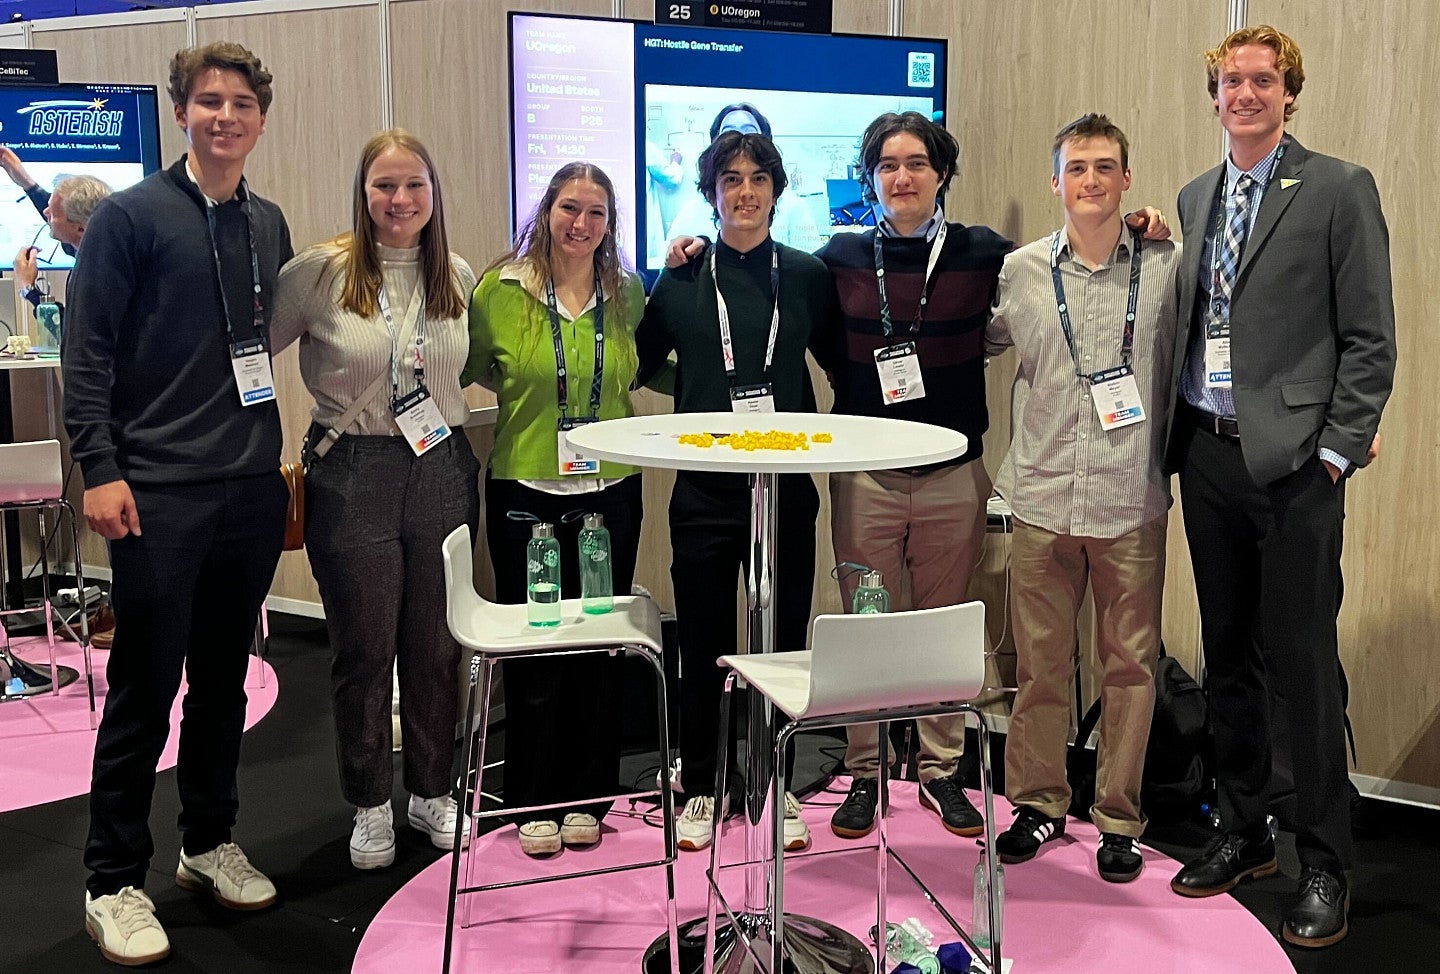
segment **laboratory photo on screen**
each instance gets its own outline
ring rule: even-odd
[[[929,115],[933,104],[930,97],[662,85],[646,85],[644,95],[646,182],[647,264],[653,268],[663,266],[665,241],[681,235],[716,237],[714,211],[697,188],[697,159],[710,142],[723,131],[755,132],[772,138],[782,155],[788,182],[777,206],[771,234],[779,241],[810,253],[816,250],[834,234],[874,225],[874,215],[861,198],[855,163],[860,135],[871,120],[884,112],[917,111]]]
[[[40,269],[69,269],[74,261],[51,236],[38,205],[68,176],[93,175],[115,191],[132,185],[160,167],[156,88],[152,86],[61,84],[63,85],[0,85],[0,144],[12,151],[40,191],[29,194],[0,177],[0,267],[9,268],[22,247],[34,246]]]

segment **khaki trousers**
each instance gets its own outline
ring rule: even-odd
[[[1102,671],[1100,736],[1093,821],[1100,830],[1138,838],[1146,823],[1140,808],[1141,779],[1154,704],[1154,669],[1159,647],[1167,518],[1161,517],[1117,539],[1097,539],[1061,535],[1015,520],[1011,546],[1012,616],[1017,654],[1018,691],[1010,721],[1006,752],[1006,794],[1013,804],[1030,806],[1051,817],[1064,816],[1072,798],[1066,775],[1066,746],[1070,730],[1072,679],[1075,674],[1077,619],[1088,577],[1096,612],[1096,650]]]
[[[964,603],[972,573],[982,554],[985,536],[985,506],[991,492],[991,481],[981,461],[977,460],[925,473],[886,471],[831,474],[832,532],[837,562],[851,561],[881,571],[893,600],[899,591],[902,570],[910,569],[913,608],[931,608]],[[923,782],[954,773],[963,748],[965,723],[962,714],[917,720],[920,740],[919,776]],[[845,764],[854,777],[878,777],[878,724],[848,726]],[[853,574],[841,581],[842,600],[848,611],[859,576]]]

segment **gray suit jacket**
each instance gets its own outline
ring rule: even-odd
[[[1265,485],[1295,471],[1323,446],[1351,460],[1351,471],[1364,465],[1392,386],[1396,355],[1388,234],[1374,179],[1367,169],[1307,149],[1287,135],[1289,144],[1274,173],[1242,253],[1231,308],[1232,389],[1245,463],[1256,484]],[[1189,183],[1179,194],[1178,207],[1186,247],[1178,285],[1182,327],[1177,330],[1174,377],[1177,393],[1193,328],[1201,327],[1195,310],[1204,237],[1211,223],[1225,170],[1223,163]],[[1165,456],[1167,473],[1179,468],[1173,427]]]

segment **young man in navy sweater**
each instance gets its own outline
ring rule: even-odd
[[[179,738],[178,775],[182,844],[176,882],[184,888],[209,891],[222,906],[249,911],[273,904],[276,889],[231,840],[238,809],[236,771],[245,715],[248,644],[281,551],[287,490],[278,469],[281,435],[268,347],[268,325],[279,267],[293,255],[287,225],[277,206],[252,194],[241,173],[263,130],[272,95],[271,76],[243,46],[224,42],[180,51],[171,62],[169,91],[189,148],[182,160],[102,202],[86,228],[85,253],[69,283],[70,321],[63,357],[66,426],[85,481],[84,511],[90,527],[109,541],[117,632],[107,669],[109,690],[95,748],[87,844],[86,929],[108,959],[131,966],[167,957],[170,944],[142,887],[155,849],[147,822],[158,761],[170,729],[169,713],[184,671],[188,683]]]

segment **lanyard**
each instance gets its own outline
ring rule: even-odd
[[[1126,316],[1122,332],[1121,355],[1121,366],[1129,368],[1132,357],[1136,313],[1140,283],[1142,240],[1141,234],[1132,230],[1132,246]],[[1057,308],[1062,328],[1072,360],[1076,367],[1076,375],[1085,381],[1093,381],[1092,375],[1080,372],[1069,311],[1058,261],[1061,237],[1065,232],[1063,228],[1052,237],[1050,264]]]
[[[736,368],[728,308],[719,287],[715,248],[711,252],[711,274],[715,289],[724,364],[729,384],[733,389],[736,385]],[[762,378],[768,381],[780,324],[779,297],[778,247],[772,242],[770,281],[774,300],[764,362]]]
[[[599,418],[603,377],[604,353],[604,300],[598,268],[594,278],[595,307],[593,320],[594,330],[594,366],[589,399],[589,411],[591,421]],[[568,406],[568,374],[554,282],[551,278],[546,283],[546,298],[556,361],[558,404],[562,419],[566,417]]]
[[[399,401],[399,369],[400,363],[399,340],[399,331],[394,322],[386,290],[383,284],[379,288],[377,299],[380,312],[385,321],[391,340],[391,372],[392,402]],[[413,369],[417,389],[424,387],[424,351],[426,317],[425,313],[424,294],[422,288],[419,314],[415,329],[415,353]]]
[[[1212,284],[1210,310],[1210,318],[1215,318],[1214,296],[1219,292],[1219,287],[1225,226],[1227,219],[1226,193],[1225,189],[1227,178],[1222,176],[1219,187],[1212,250]],[[1282,140],[1277,147],[1271,169],[1261,189],[1260,198],[1263,202],[1263,196],[1270,182],[1274,179],[1288,144]],[[1247,212],[1245,233],[1247,238],[1254,213]],[[1255,191],[1252,185],[1250,192]]]
[[[946,223],[942,220],[931,244],[917,309],[909,329],[911,337],[919,334],[928,303],[930,280],[939,258],[948,230]],[[884,335],[887,340],[893,337],[894,332],[887,292],[881,233],[877,230],[874,235],[874,258],[880,301],[880,312]]]
[[[243,189],[246,194],[241,204],[246,219],[254,301],[253,327],[257,337],[263,337],[265,333],[258,255],[253,230],[253,221],[247,189]],[[219,286],[227,333],[233,345],[235,339],[230,306],[227,295],[216,233],[217,223],[215,214],[218,204],[212,205],[207,200],[206,207],[207,227],[211,243]]]

